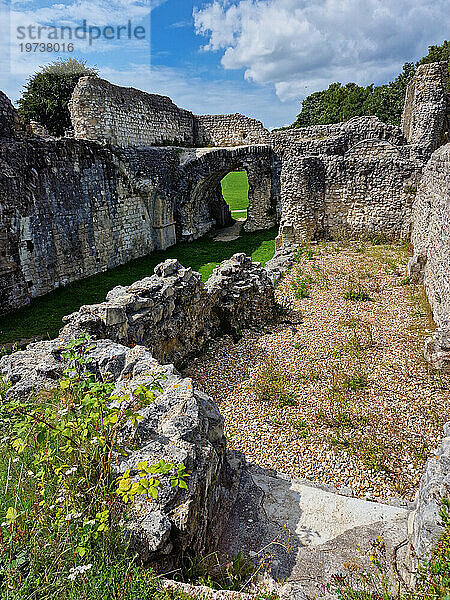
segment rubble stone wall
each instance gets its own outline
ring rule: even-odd
[[[402,121],[402,127],[404,135],[408,143],[417,145],[425,149],[428,156],[436,149],[450,140],[450,123],[448,119],[448,112],[449,108],[446,87],[448,76],[448,62],[443,62],[420,65],[414,77],[408,85],[406,95]]]
[[[266,144],[271,143],[272,137],[270,133],[263,125],[260,121],[238,114],[230,115],[207,115],[194,117],[195,131],[194,137],[196,146],[235,146],[253,144]]]
[[[385,141],[365,140],[353,147],[343,156],[304,156],[302,149],[291,146],[283,155],[281,177],[281,220],[279,236],[277,242],[278,246],[310,240],[334,237],[343,234],[362,236],[378,234],[394,239],[409,239],[411,223],[412,204],[422,170],[422,162],[402,157],[400,149]]]
[[[163,363],[172,362],[177,366],[183,365],[186,359],[199,354],[210,340],[225,334],[237,335],[239,331],[250,326],[262,326],[274,318],[276,313],[272,282],[265,270],[243,254],[237,254],[216,268],[206,284],[202,283],[200,274],[181,266],[177,260],[167,260],[156,267],[155,274],[127,287],[118,286],[109,293],[104,303],[82,307],[80,311],[64,318],[68,325],[62,330],[63,337],[76,337],[86,332],[98,338],[106,338],[128,346],[145,345],[156,359]]]
[[[75,138],[99,141],[119,146],[145,146],[175,144],[182,145],[193,145],[193,116],[191,112],[179,108],[167,97],[143,92],[135,89],[117,86],[97,77],[82,77],[75,88],[69,107]]]

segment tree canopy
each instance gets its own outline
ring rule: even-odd
[[[403,65],[402,71],[395,80],[384,85],[363,87],[353,83],[342,84],[338,82],[330,85],[328,89],[311,94],[302,102],[301,111],[293,125],[297,127],[336,123],[347,120],[354,116],[371,115],[376,115],[384,122],[399,126],[404,103],[406,88],[419,65],[434,62],[450,60],[450,42],[445,41],[440,45],[429,46],[427,55],[419,60],[416,64],[411,62]]]
[[[18,103],[18,112],[25,122],[36,121],[45,126],[51,135],[62,136],[67,129],[71,127],[70,117],[68,106],[72,93],[80,77],[89,75],[94,76],[98,75],[97,67],[86,67],[86,61],[70,58],[65,60],[58,60],[44,66],[28,79]]]

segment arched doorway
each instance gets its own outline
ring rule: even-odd
[[[235,220],[246,220],[249,203],[249,184],[247,172],[243,169],[229,172],[221,181],[222,196],[230,209],[232,218]]]

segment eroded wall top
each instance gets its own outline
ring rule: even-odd
[[[197,116],[175,105],[170,98],[133,89],[117,86],[97,77],[83,77],[79,81],[73,93],[69,106],[75,138],[104,142],[123,147],[161,145],[198,146],[232,146],[269,143],[271,135],[259,121],[238,114]]]
[[[402,119],[402,129],[408,143],[417,145],[424,148],[429,154],[448,141],[450,132],[449,123],[449,99],[446,89],[448,78],[448,62],[442,62],[420,65],[414,77],[408,85]]]

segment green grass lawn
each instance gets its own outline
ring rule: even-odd
[[[237,172],[230,172],[223,178],[221,183],[222,187],[222,193],[227,203],[231,210],[233,219],[243,218],[247,218],[247,209],[249,204],[248,195],[249,186],[247,174],[244,170]]]
[[[71,284],[41,297],[33,299],[29,306],[0,318],[0,345],[31,338],[54,338],[62,326],[62,317],[79,309],[81,305],[103,302],[107,292],[117,285],[127,285],[152,274],[155,266],[168,258],[177,258],[185,267],[189,266],[202,274],[202,279],[206,281],[217,264],[238,252],[244,252],[254,260],[263,264],[273,256],[275,249],[275,238],[277,231],[273,229],[244,235],[236,240],[228,242],[219,242],[209,238],[205,238],[189,243],[179,244],[163,252],[156,252],[110,271]]]

